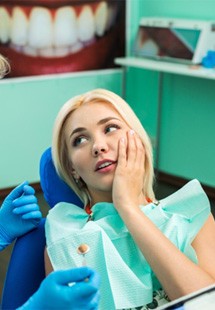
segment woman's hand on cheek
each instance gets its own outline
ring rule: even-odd
[[[145,151],[142,142],[138,136],[131,129],[127,134],[127,142],[125,138],[120,138],[119,145],[118,162],[113,182],[113,202],[116,208],[119,209],[129,207],[135,205],[139,205],[139,200],[142,193],[143,185],[143,181],[145,161]]]

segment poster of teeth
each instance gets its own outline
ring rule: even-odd
[[[30,76],[82,71],[112,68],[114,67],[114,57],[125,56],[125,10],[126,0],[107,0],[103,1],[99,0],[0,0],[0,53],[5,56],[9,60],[11,67],[11,72],[6,78],[15,77]]]

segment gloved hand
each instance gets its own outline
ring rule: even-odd
[[[8,245],[16,238],[26,233],[36,227],[39,223],[42,216],[39,207],[37,203],[37,199],[34,194],[36,193],[33,188],[27,184],[29,182],[24,182],[11,191],[11,192],[5,199],[1,207],[0,212],[0,250],[4,249]]]
[[[99,293],[98,289],[99,287],[100,279],[97,273],[88,267],[82,267],[65,270],[54,271],[43,281],[38,290],[25,304],[16,310],[25,310],[52,309],[83,310],[94,310],[98,309],[99,297]]]

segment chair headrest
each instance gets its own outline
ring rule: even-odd
[[[53,163],[51,151],[51,147],[44,151],[44,152],[41,157],[40,162],[40,180],[41,186],[44,196],[45,199],[50,207],[51,208],[55,206],[58,202],[66,202],[75,204],[83,208],[83,203],[70,187],[59,177],[56,171]]]

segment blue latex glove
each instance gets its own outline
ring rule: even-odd
[[[26,233],[34,228],[38,226],[39,223],[42,216],[39,207],[37,203],[37,199],[34,194],[36,193],[33,188],[27,184],[29,182],[24,182],[11,191],[11,192],[5,199],[0,210],[0,250],[2,250],[8,245],[13,242],[16,238]]]
[[[100,282],[100,279],[97,273],[88,267],[81,267],[67,270],[55,271],[53,272],[43,281],[38,290],[25,304],[17,310],[25,310],[52,309],[83,310],[94,310],[98,309],[99,297],[99,292],[98,290]]]

